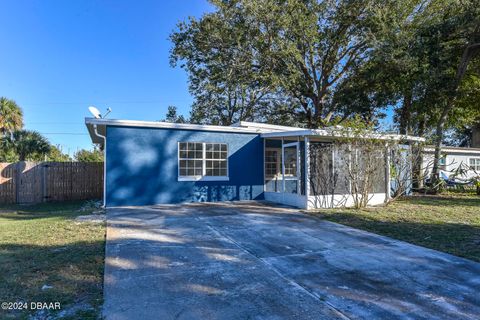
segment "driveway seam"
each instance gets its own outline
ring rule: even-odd
[[[260,258],[255,255],[247,249],[240,245],[239,243],[215,228],[215,227],[208,223],[208,219],[205,219],[207,227],[220,236],[231,242],[241,250],[245,252],[260,262],[269,269],[273,271],[283,279],[289,283],[293,286],[307,294],[309,296],[315,299],[329,308],[340,317],[345,320],[351,320],[351,319],[331,304],[321,299],[318,295],[313,292],[309,291],[309,290],[292,279],[289,278],[283,274],[277,269],[272,265]]]

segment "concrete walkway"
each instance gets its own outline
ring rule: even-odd
[[[107,319],[345,319],[478,319],[480,312],[480,264],[453,256],[314,218],[292,209],[267,206],[261,203],[192,204],[176,206],[135,207],[111,208],[107,213],[108,220],[104,296],[105,300],[104,313]]]

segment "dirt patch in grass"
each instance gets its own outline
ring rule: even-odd
[[[325,219],[342,224],[376,233],[466,258],[480,262],[480,197],[476,196],[446,195],[448,196],[415,196],[400,200],[386,207],[378,207],[361,210],[349,209],[320,210],[313,213],[321,215]]]
[[[105,234],[105,223],[80,223],[74,219],[80,215],[88,215],[88,211],[80,210],[85,202],[68,202],[70,203],[46,204],[31,206],[16,206],[0,207],[0,302],[27,302],[28,310],[17,311],[11,310],[0,310],[0,318],[13,319],[44,319],[48,318],[93,319],[99,316],[102,302]],[[30,309],[31,302],[60,302],[61,309],[48,312]]]

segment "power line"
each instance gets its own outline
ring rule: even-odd
[[[78,133],[62,132],[40,132],[40,134],[47,135],[90,135],[86,133]]]
[[[174,101],[178,102],[183,101],[189,101],[192,99],[186,98],[175,98],[161,101],[159,100],[155,100],[123,101],[107,101],[103,102],[99,101],[93,101],[73,102],[69,101],[61,102],[59,101],[45,102],[23,103],[22,105],[64,105],[68,104],[71,105],[76,104],[87,105],[96,104],[100,105],[117,104],[154,104],[152,103],[159,104],[165,104],[170,102],[168,101]]]
[[[31,124],[70,124],[85,125],[85,123],[81,122],[30,122],[26,121],[26,123]]]

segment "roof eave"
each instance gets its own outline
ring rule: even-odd
[[[225,126],[191,124],[171,123],[167,122],[151,121],[124,120],[110,119],[85,118],[85,122],[88,126],[88,124],[100,126],[114,126],[133,127],[150,128],[171,129],[194,130],[206,131],[227,132],[250,133],[255,133],[270,132],[271,130],[256,128],[233,127]]]
[[[305,129],[307,130],[302,130],[283,132],[278,132],[264,133],[260,135],[264,138],[272,138],[293,137],[297,136],[308,137],[318,137],[334,139],[347,138],[355,138],[355,136],[350,136],[342,132],[336,132],[331,130],[317,129]],[[414,136],[404,135],[383,134],[377,133],[370,133],[363,136],[358,137],[361,138],[366,138],[384,140],[402,141],[419,142],[423,142],[426,140],[423,138]]]

